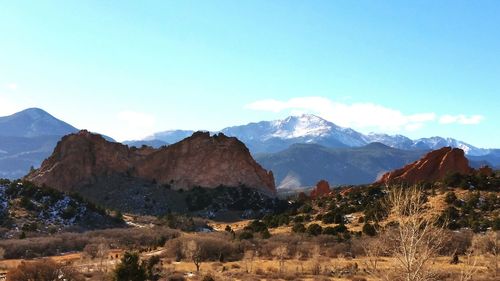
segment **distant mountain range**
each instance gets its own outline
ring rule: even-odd
[[[139,148],[143,146],[149,146],[155,148],[157,148],[168,145],[168,143],[164,141],[155,139],[151,140],[141,140],[129,141],[125,141],[122,143],[130,147],[135,147]]]
[[[416,159],[425,152],[447,146],[462,148],[474,166],[487,164],[500,168],[500,149],[483,149],[452,138],[433,137],[414,140],[402,135],[372,134],[363,134],[352,129],[338,126],[315,115],[306,114],[299,116],[291,116],[282,120],[266,121],[225,128],[220,131],[227,135],[236,137],[245,143],[257,160],[267,169],[274,170],[277,185],[286,185],[286,182],[304,185],[311,185],[321,178],[330,179],[332,184],[341,184],[366,183],[372,181],[382,172],[399,167]],[[62,136],[79,131],[76,128],[54,117],[41,109],[31,108],[6,117],[0,117],[0,178],[18,178],[24,176],[32,167],[37,168],[45,158],[49,156]],[[175,143],[193,134],[191,130],[173,130],[156,133],[142,140],[127,141],[123,144],[139,147],[146,145],[156,148]],[[368,145],[374,142],[380,143],[375,145]],[[309,154],[317,155],[311,159]]]
[[[59,136],[78,131],[76,128],[63,121],[59,120],[43,110],[38,108],[30,108],[8,116],[0,117],[0,136],[19,137],[23,137],[27,138],[45,136]]]
[[[401,167],[418,159],[428,151],[420,150],[402,150],[390,147],[380,143],[371,143],[362,147],[346,148],[329,148],[315,144],[295,144],[283,151],[275,153],[265,154],[257,154],[255,157],[257,161],[267,169],[273,171],[278,189],[292,189],[305,186],[312,186],[321,179],[327,180],[331,185],[360,184],[365,184],[373,182],[384,173]]]
[[[29,171],[30,167],[38,167],[44,159],[50,155],[59,139],[64,135],[78,131],[76,128],[62,121],[57,119],[43,110],[35,108],[30,108],[9,116],[0,117],[0,177],[12,179],[22,177]]]
[[[436,137],[422,138],[414,140],[402,135],[374,134],[363,134],[350,128],[345,128],[338,126],[333,123],[312,114],[305,114],[300,116],[290,116],[283,120],[265,121],[244,125],[225,128],[221,130],[225,135],[237,137],[245,143],[253,153],[272,153],[281,151],[289,148],[292,144],[303,143],[312,143],[322,145],[330,148],[353,147],[360,147],[374,142],[378,142],[394,148],[409,150],[432,150],[447,146],[461,148],[467,155],[474,156],[485,156],[496,150],[479,148],[467,143],[451,138]],[[194,131],[178,130],[173,130],[156,133],[146,138],[146,140],[161,140],[170,143],[174,143],[192,134]]]
[[[39,167],[43,160],[49,156],[62,136],[79,131],[78,129],[65,122],[58,119],[41,109],[37,108],[30,108],[8,116],[0,117],[0,178],[6,178],[13,179],[23,177],[30,169]],[[107,136],[106,139],[113,140]]]

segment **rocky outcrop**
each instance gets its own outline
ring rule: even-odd
[[[483,166],[478,169],[477,172],[478,175],[486,177],[490,177],[494,175],[494,172],[492,168],[486,165],[487,166]]]
[[[322,180],[317,183],[315,188],[311,191],[310,197],[314,199],[315,198],[317,198],[329,195],[331,191],[330,188],[330,186],[328,182],[324,180]]]
[[[258,189],[269,194],[276,193],[273,174],[265,170],[253,159],[245,145],[234,137],[228,137],[222,134],[210,136],[208,132],[198,132],[187,138],[175,144],[157,149],[149,147],[136,148],[117,143],[107,141],[99,135],[94,134],[84,131],[80,132],[66,136],[59,142],[51,156],[42,163],[41,168],[29,174],[26,179],[40,185],[47,185],[63,191],[77,192],[80,187],[91,185],[98,180],[114,178],[138,179],[160,185],[167,186],[172,189],[190,189],[194,187],[214,188],[220,186],[226,186],[230,187],[243,186]]]
[[[468,161],[464,154],[463,150],[456,148],[445,147],[430,152],[419,160],[407,165],[404,167],[384,174],[377,183],[389,184],[396,183],[404,183],[413,184],[423,182],[431,182],[444,179],[445,175],[452,173],[469,174],[474,170],[469,167]]]

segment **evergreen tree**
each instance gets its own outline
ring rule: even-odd
[[[114,272],[114,276],[113,281],[146,281],[146,273],[144,268],[139,262],[139,255],[136,253],[125,252],[124,256],[122,257],[121,262],[116,268]]]

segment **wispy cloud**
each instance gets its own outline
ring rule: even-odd
[[[245,108],[253,110],[276,112],[276,113],[286,111],[292,114],[303,113],[312,113],[320,116],[341,126],[354,128],[359,130],[368,131],[395,132],[404,130],[409,131],[414,131],[423,128],[427,122],[435,122],[438,117],[436,113],[432,112],[424,112],[413,114],[404,113],[399,110],[372,103],[349,103],[336,101],[323,97],[299,97],[283,101],[272,99],[259,100],[246,105]],[[458,118],[457,122],[461,124],[472,124],[472,122],[480,122],[483,117],[463,118]]]
[[[18,86],[16,83],[10,83],[6,85],[6,88],[10,90],[17,90]]]
[[[0,116],[3,116],[12,114],[20,110],[24,109],[19,102],[17,98],[16,100],[13,96],[5,94],[0,91]]]
[[[466,125],[471,125],[480,123],[484,118],[484,116],[480,115],[474,115],[468,116],[461,114],[459,115],[444,115],[440,117],[439,122],[439,123],[444,124],[452,124],[454,123]]]
[[[128,111],[122,111],[117,114],[117,119],[120,121],[117,125],[114,136],[116,136],[119,140],[132,139],[141,139],[148,135],[152,134],[154,131],[156,123],[156,119],[153,115],[146,113],[134,111],[126,110]]]

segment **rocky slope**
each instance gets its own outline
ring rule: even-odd
[[[99,181],[108,180],[112,178],[135,179],[169,187],[175,190],[197,187],[214,188],[220,186],[244,186],[258,189],[267,193],[275,193],[274,179],[272,173],[266,171],[254,161],[245,145],[235,138],[227,137],[222,134],[211,136],[207,133],[198,132],[178,143],[158,149],[154,149],[150,147],[136,148],[130,148],[119,143],[108,142],[99,135],[93,134],[85,130],[66,136],[59,142],[51,156],[43,162],[41,168],[28,175],[26,179],[40,185],[47,185],[61,190],[78,192],[85,186],[91,185]]]
[[[78,197],[73,196],[45,187],[44,188],[38,187],[28,182],[0,180],[0,226],[2,230],[0,233],[0,238],[8,238],[17,237],[21,232],[32,233],[52,233],[61,231],[76,230],[83,230],[103,228],[125,226],[120,217],[112,217],[103,210],[90,203],[85,201]]]
[[[469,167],[469,163],[462,149],[447,147],[443,147],[443,148],[429,152],[419,160],[407,165],[402,168],[384,174],[378,183],[390,184],[391,183],[404,183],[413,184],[421,182],[431,182],[444,179],[445,176],[452,173],[458,173],[466,175],[471,174],[473,170]]]

